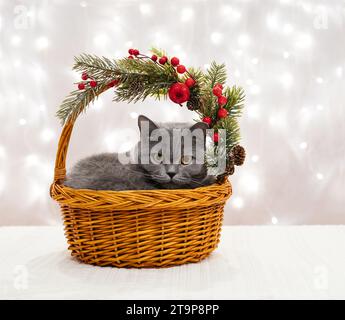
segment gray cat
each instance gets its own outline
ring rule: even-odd
[[[159,126],[142,114],[138,119],[138,124],[140,131],[140,139],[132,154],[137,161],[125,164],[123,159],[129,159],[130,154],[103,153],[86,158],[78,162],[72,169],[65,182],[66,186],[79,189],[108,190],[138,190],[161,189],[189,189],[208,185],[214,183],[216,178],[207,174],[207,169],[203,161],[207,124],[200,122],[193,125],[168,123]],[[183,138],[174,136],[176,129],[189,129]],[[167,140],[159,139],[161,129],[165,131]],[[202,135],[194,135],[195,132],[202,132]],[[187,144],[188,139],[194,143]],[[146,140],[148,132],[150,138]],[[151,139],[156,134],[156,139]],[[197,159],[203,159],[199,163]]]

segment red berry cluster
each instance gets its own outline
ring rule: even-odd
[[[79,90],[83,90],[87,87],[85,86],[88,85],[92,88],[95,88],[97,86],[97,82],[93,79],[90,79],[90,81],[87,81],[89,78],[88,74],[85,72],[83,72],[81,77],[84,82],[82,82],[78,83],[78,88]]]
[[[135,49],[132,49],[132,48],[128,50],[129,55],[128,58],[128,59],[132,59],[135,57],[133,56],[138,56],[140,54],[139,50]]]
[[[220,108],[218,109],[217,116],[218,119],[226,118],[228,115],[228,111],[224,108],[222,107],[227,104],[227,99],[223,94],[223,88],[222,84],[218,83],[213,87],[212,92],[218,99],[218,104]],[[204,117],[202,121],[206,123],[207,123],[210,127],[213,121],[211,117]],[[219,140],[219,136],[217,132],[213,134],[213,139],[216,144]]]
[[[86,81],[90,78],[89,75],[85,72],[83,72],[81,78],[84,82],[82,82],[78,83],[78,89],[80,90],[84,90],[89,83],[90,88],[94,88],[99,84],[94,79],[90,79],[90,81]],[[110,88],[116,86],[119,82],[119,80],[117,79],[113,79],[115,80],[111,80],[107,85],[107,88]]]

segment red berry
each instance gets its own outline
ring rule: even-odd
[[[217,85],[216,83],[214,87],[216,87],[216,86],[221,88],[222,89],[223,89],[223,85],[221,83],[217,83]]]
[[[187,78],[185,82],[186,85],[190,88],[194,86],[196,82],[195,81],[193,78]]]
[[[210,126],[212,122],[212,119],[209,117],[204,117],[202,120],[203,122],[208,124]]]
[[[79,91],[80,90],[84,90],[85,88],[85,84],[83,83],[79,83],[78,86]]]
[[[131,55],[127,57],[129,58],[127,59],[134,59],[132,55]]]
[[[217,132],[213,134],[213,140],[216,144],[219,140],[219,135]]]
[[[172,84],[168,92],[169,97],[172,101],[176,103],[181,104],[189,100],[190,95],[190,91],[187,85],[183,83],[178,82],[173,84]]]
[[[132,54],[136,56],[139,55],[140,52],[138,51],[140,50],[134,49],[133,48]]]
[[[227,102],[227,98],[224,96],[219,96],[218,99],[218,103],[220,106],[224,106]]]
[[[151,60],[153,61],[157,61],[158,58],[157,55],[152,55]]]
[[[83,81],[84,80],[87,80],[88,78],[88,74],[85,72],[83,72],[81,77]]]
[[[97,86],[97,82],[95,80],[91,80],[93,81],[90,81],[90,86],[93,88]]]
[[[178,65],[176,69],[178,73],[183,74],[186,70],[186,69],[184,65]]]
[[[159,61],[160,64],[164,65],[167,61],[168,60],[166,56],[164,56],[160,58]]]
[[[128,52],[130,55],[133,55],[133,50],[135,49],[129,49]]]
[[[107,84],[108,89],[109,88],[116,86],[119,82],[119,80],[117,79],[115,79],[111,81]]]
[[[226,109],[222,108],[219,109],[217,114],[219,119],[224,118],[226,118],[228,115],[228,111]]]
[[[216,85],[216,86],[213,87],[212,91],[215,96],[220,97],[222,95],[222,91],[221,87],[220,87]]]
[[[171,57],[171,64],[175,67],[179,65],[179,59],[177,57],[173,57],[172,59]]]

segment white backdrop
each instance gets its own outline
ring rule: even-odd
[[[254,0],[230,1],[143,1],[129,0],[73,1],[69,0],[35,1],[20,1],[0,0],[0,224],[56,224],[61,222],[57,205],[49,198],[49,185],[52,181],[54,157],[61,128],[54,114],[59,104],[81,76],[71,71],[74,56],[83,52],[113,57],[125,57],[130,46],[145,52],[153,45],[166,49],[171,56],[176,54],[185,65],[206,67],[213,59],[227,64],[230,84],[242,85],[247,92],[246,107],[241,123],[243,141],[248,153],[247,162],[231,178],[234,194],[227,206],[225,222],[229,224],[326,224],[345,223],[344,198],[345,182],[344,111],[345,85],[345,1]],[[193,113],[168,102],[157,103],[152,100],[134,105],[113,104],[109,92],[78,119],[70,147],[69,166],[81,157],[103,151],[114,151],[128,147],[135,139],[137,113],[142,113],[158,121],[184,121],[193,119]]]

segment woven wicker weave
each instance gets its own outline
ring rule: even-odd
[[[86,263],[102,266],[131,267],[167,267],[192,262],[197,262],[208,256],[218,245],[223,217],[224,204],[231,194],[231,185],[227,180],[223,183],[195,189],[178,190],[114,191],[101,191],[74,189],[62,185],[66,174],[66,158],[69,142],[73,127],[75,121],[71,120],[64,126],[60,139],[56,158],[54,182],[51,187],[51,196],[60,204],[64,220],[65,232],[72,255]]]

